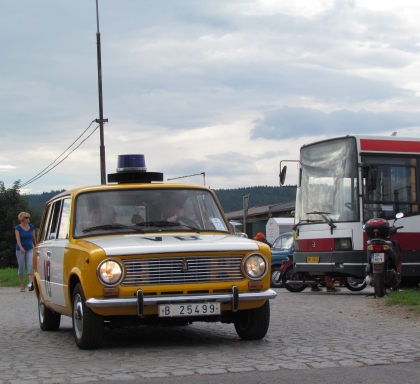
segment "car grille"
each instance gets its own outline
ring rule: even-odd
[[[125,277],[122,283],[123,286],[169,284],[194,283],[232,281],[239,281],[244,279],[241,269],[242,256],[204,257],[193,257],[181,257],[173,258],[169,257],[161,258],[139,259],[129,259],[123,260],[125,267]]]

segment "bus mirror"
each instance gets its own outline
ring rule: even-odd
[[[280,184],[283,185],[284,185],[286,177],[287,167],[288,166],[284,166],[282,170],[281,169],[280,178]]]

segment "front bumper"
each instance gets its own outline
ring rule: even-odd
[[[270,289],[262,292],[249,292],[239,293],[237,286],[232,286],[232,292],[220,294],[187,295],[177,296],[144,296],[142,290],[137,290],[136,297],[130,298],[115,298],[103,299],[91,298],[86,301],[86,305],[93,308],[106,307],[137,306],[137,311],[139,316],[143,315],[143,310],[144,306],[151,306],[161,304],[186,303],[193,302],[230,302],[234,312],[237,310],[239,301],[268,300],[276,298],[277,294],[274,290]]]

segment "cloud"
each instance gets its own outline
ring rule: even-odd
[[[383,134],[388,131],[412,127],[420,127],[420,113],[387,112],[379,113],[374,113],[363,110],[356,112],[345,110],[339,110],[328,113],[317,110],[306,108],[298,108],[282,107],[266,113],[263,118],[256,120],[254,128],[250,137],[254,139],[261,138],[277,140],[282,140],[298,136],[305,136],[315,132],[319,134],[329,135],[362,134]]]

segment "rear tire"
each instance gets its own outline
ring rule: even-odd
[[[39,292],[38,299],[38,315],[40,327],[43,331],[56,331],[59,329],[61,320],[61,314],[59,314],[46,307]]]
[[[102,342],[104,325],[103,317],[93,312],[86,304],[86,300],[80,283],[78,283],[74,289],[73,296],[72,320],[74,337],[76,344],[80,349],[94,349],[100,347]]]
[[[361,291],[366,288],[367,284],[366,285],[365,279],[360,279],[351,277],[347,277],[345,281],[344,286],[351,291],[352,291],[356,292]]]
[[[285,288],[290,292],[294,293],[301,292],[307,287],[304,285],[290,285],[285,282],[288,280],[292,280],[296,279],[294,270],[293,265],[290,265],[290,267],[286,269],[286,271],[282,274],[281,279]]]
[[[375,274],[374,273],[374,278],[373,283],[375,295],[378,297],[384,297],[385,295],[386,290],[385,289],[385,285],[384,272],[379,273]]]
[[[238,311],[236,320],[234,323],[235,329],[239,337],[244,340],[259,340],[265,337],[269,327],[270,319],[270,305],[268,300],[260,308]]]

